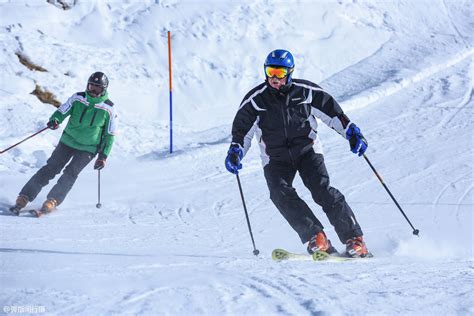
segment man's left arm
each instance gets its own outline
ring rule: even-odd
[[[98,153],[98,157],[94,165],[94,169],[99,170],[105,167],[105,163],[111,151],[117,131],[117,127],[118,121],[117,115],[114,110],[110,112],[108,112],[108,116],[104,125],[102,133],[102,138],[99,146]]]
[[[311,113],[315,116],[320,119],[328,126],[333,129],[346,139],[349,140],[351,151],[358,154],[360,156],[365,153],[368,146],[367,142],[360,130],[344,113],[342,109],[336,100],[332,96],[322,89],[318,89],[313,92],[314,94]]]
[[[344,113],[342,109],[336,100],[332,96],[322,89],[320,89],[311,92],[315,93],[311,104],[312,108],[311,114],[320,119],[328,126],[333,129],[345,138],[347,138],[346,135],[347,130],[350,124],[351,123],[349,119]]]

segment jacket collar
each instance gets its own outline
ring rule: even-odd
[[[106,92],[103,96],[94,98],[95,97],[90,96],[86,90],[86,98],[89,104],[94,105],[103,102],[108,99],[108,92]]]
[[[265,82],[270,92],[275,95],[280,96],[286,96],[290,91],[293,85],[293,81],[288,84],[281,86],[279,90],[276,89],[271,86],[268,82],[268,80],[265,81]]]

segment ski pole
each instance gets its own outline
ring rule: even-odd
[[[2,154],[7,151],[15,147],[29,139],[39,134],[49,128],[50,127],[46,127],[31,135],[19,142],[9,147],[2,151],[0,151],[0,154]]]
[[[401,207],[386,185],[381,177],[371,163],[365,154],[363,154],[363,156],[369,165],[372,170],[375,174],[381,183],[392,199],[398,208],[409,224],[413,230],[413,234],[419,236],[419,230],[414,228],[414,227]]]
[[[101,208],[100,197],[100,181],[101,183],[100,178],[100,170],[98,170],[98,203],[96,205],[97,208]]]
[[[238,174],[237,172],[236,176],[240,192],[245,213],[246,218],[251,239],[253,246],[253,254],[256,256],[258,256],[259,252],[256,248],[253,235],[251,228],[250,222],[247,210],[246,205],[244,198],[243,191],[241,185],[240,179]]]

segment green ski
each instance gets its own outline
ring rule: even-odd
[[[313,255],[307,254],[302,254],[292,253],[283,249],[274,249],[272,253],[272,259],[276,261],[282,261],[286,260],[291,261],[321,261],[342,262],[354,260],[360,258],[355,258],[343,257],[339,255],[331,255],[325,252],[321,251],[316,251]]]

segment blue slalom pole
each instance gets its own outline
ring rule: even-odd
[[[170,154],[173,153],[173,128],[172,123],[173,123],[172,106],[172,92],[170,89]]]

